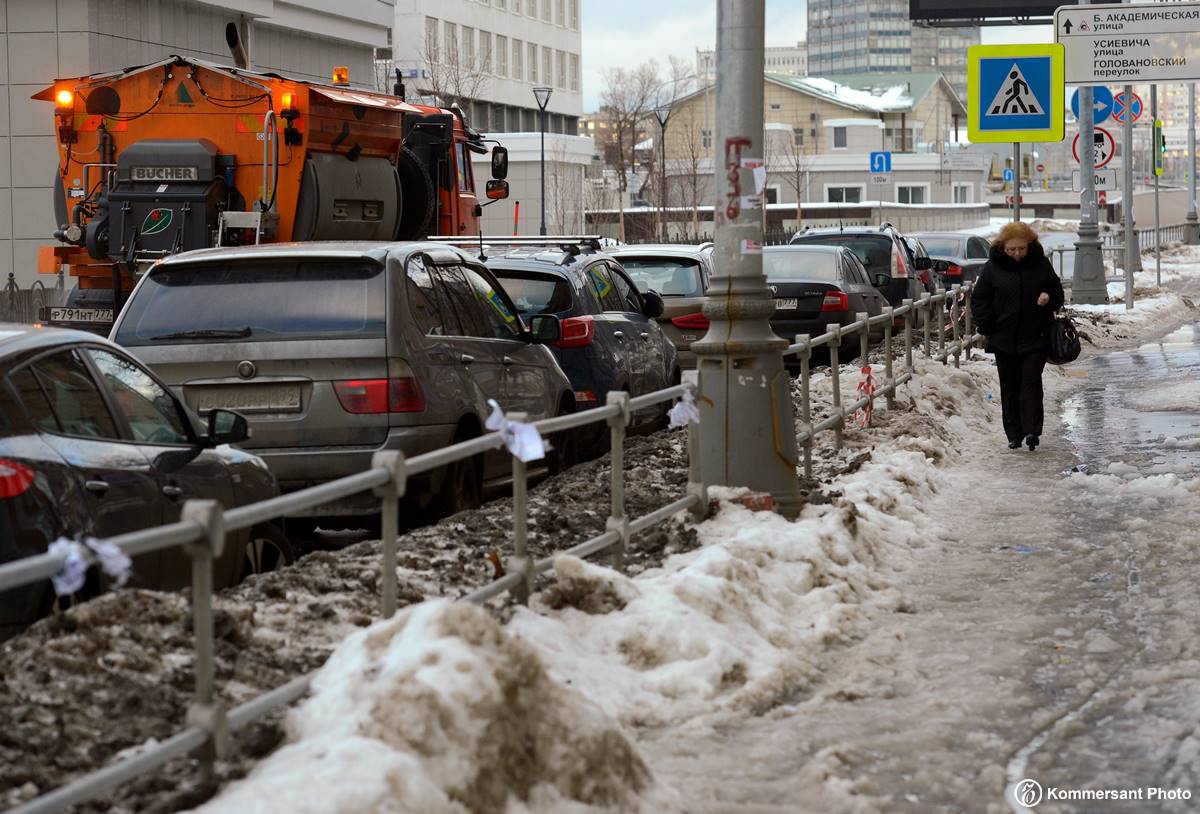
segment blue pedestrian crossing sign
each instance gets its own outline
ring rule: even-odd
[[[892,172],[892,156],[891,152],[883,151],[870,152],[870,172],[873,174],[885,174]]]
[[[970,141],[986,143],[1013,142],[1050,142],[1063,140],[1065,115],[1064,50],[1061,44],[1036,44],[1032,45],[991,45],[971,46],[968,50],[968,136]]]

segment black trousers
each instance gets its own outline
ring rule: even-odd
[[[999,378],[1004,429],[1009,442],[1021,442],[1029,433],[1038,437],[1042,434],[1044,417],[1042,376],[1047,357],[1045,349],[1016,354],[996,351],[995,357]]]

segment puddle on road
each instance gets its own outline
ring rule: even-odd
[[[1111,464],[1120,463],[1142,475],[1173,473],[1188,477],[1200,464],[1200,323],[1183,327],[1159,340],[1129,351],[1114,352],[1094,358],[1085,367],[1088,384],[1064,403],[1063,414],[1066,436],[1092,472],[1105,472]]]

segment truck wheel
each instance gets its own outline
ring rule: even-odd
[[[407,147],[402,147],[398,159],[396,168],[401,187],[401,212],[397,227],[396,240],[411,240],[425,237],[428,233],[434,214],[437,193],[432,180],[415,153]]]

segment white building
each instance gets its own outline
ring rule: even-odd
[[[582,45],[580,15],[581,0],[396,0],[392,53],[395,65],[404,72],[407,91],[460,99],[474,126],[487,132],[538,132],[538,107],[531,89],[540,86],[553,88],[547,108],[546,132],[577,136],[582,106]]]
[[[390,0],[343,0],[335,4],[307,0],[146,0],[7,0],[5,15],[0,16],[0,91],[4,95],[0,109],[0,286],[12,272],[19,285],[27,286],[36,279],[36,247],[50,241],[54,229],[52,186],[57,160],[52,107],[29,96],[57,80],[154,62],[174,53],[232,65],[225,39],[225,25],[244,15],[249,20],[251,60],[254,68],[327,81],[333,65],[349,66],[352,79],[370,84],[374,48],[385,46],[394,17]]]
[[[808,75],[808,50],[806,42],[801,41],[792,46],[766,46],[765,51],[765,72],[790,74],[803,77]],[[696,49],[696,75],[701,84],[714,81],[716,77],[716,55],[714,49]]]

